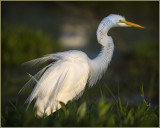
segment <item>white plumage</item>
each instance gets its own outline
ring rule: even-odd
[[[100,79],[107,68],[111,60],[114,48],[113,39],[109,36],[107,34],[110,28],[120,26],[132,26],[137,25],[126,21],[125,22],[125,18],[119,15],[112,14],[102,20],[98,28],[97,33],[97,38],[98,42],[102,45],[102,50],[96,58],[92,60],[88,58],[86,54],[81,51],[74,50],[47,55],[47,56],[27,62],[29,64],[33,66],[38,66],[36,65],[42,64],[47,61],[53,61],[41,70],[35,75],[30,77],[31,78],[22,89],[22,90],[28,86],[29,86],[36,82],[36,84],[32,92],[26,101],[29,105],[36,98],[35,106],[37,109],[37,116],[49,115],[54,112],[61,107],[58,101],[64,102],[65,104],[69,101],[79,97],[82,95],[87,83],[91,87]]]

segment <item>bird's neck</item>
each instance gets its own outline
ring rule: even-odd
[[[91,69],[92,67],[89,81],[89,86],[90,86],[94,85],[97,81],[98,80],[100,79],[102,75],[105,71],[107,69],[108,65],[110,62],[113,54],[114,48],[114,46],[112,38],[109,36],[107,34],[109,30],[113,25],[109,21],[103,22],[103,19],[102,21],[98,28],[97,33],[97,38],[98,42],[102,45],[102,49],[98,56],[91,61]]]
[[[115,24],[107,17],[103,19],[99,25],[97,31],[97,36],[98,44],[99,42],[102,46],[107,47],[108,44],[111,40],[113,42],[111,37],[107,35],[109,30],[113,27],[115,27]]]

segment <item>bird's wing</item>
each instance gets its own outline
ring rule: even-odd
[[[39,58],[28,61],[22,64],[22,66],[28,66],[32,68],[36,68],[42,64],[44,64],[46,62],[50,61],[50,63],[34,75],[32,77],[32,75],[28,73],[28,75],[29,75],[31,79],[25,84],[19,92],[20,93],[24,90],[29,86],[31,86],[35,85],[35,81],[37,84],[39,80],[45,71],[54,64],[54,62],[61,60],[65,60],[66,57],[67,59],[69,55],[77,52],[76,50],[71,50],[69,51],[63,52],[59,52],[52,54],[45,55],[44,57]]]
[[[42,76],[38,81],[31,94],[26,101],[26,104],[28,101],[29,105],[31,103],[33,99],[37,99],[36,102],[35,107],[39,108],[39,111],[43,112],[48,108],[52,108],[56,106],[57,105],[57,101],[61,101],[65,103],[66,103],[79,95],[84,89],[88,79],[89,69],[87,60],[84,56],[86,55],[81,55],[81,53],[74,52],[72,55],[70,51],[69,53],[64,55],[60,54],[58,56],[58,54],[55,56],[60,58],[54,63],[49,66],[44,72]]]

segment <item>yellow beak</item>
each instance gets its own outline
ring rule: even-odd
[[[133,27],[144,28],[144,27],[134,23],[123,20],[121,20],[118,22],[124,23],[128,25]]]

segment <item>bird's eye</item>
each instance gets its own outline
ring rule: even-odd
[[[119,20],[120,23],[122,23],[122,20]]]

